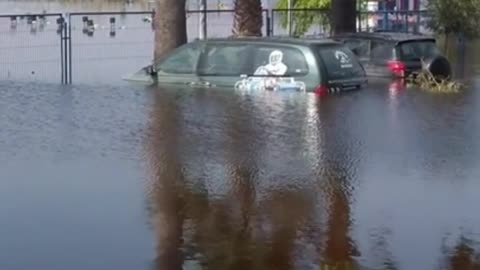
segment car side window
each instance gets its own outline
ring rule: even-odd
[[[369,53],[369,40],[355,39],[346,39],[344,42],[345,44],[356,56],[361,57],[368,57]]]
[[[190,74],[195,73],[196,68],[199,56],[201,52],[201,48],[200,44],[196,43],[191,43],[182,46],[173,51],[172,54],[162,61],[156,68],[166,73],[175,74]]]
[[[254,50],[253,65],[254,70],[251,71],[250,74],[261,75],[293,76],[303,76],[309,73],[308,64],[303,53],[299,49],[283,46],[273,46],[269,45],[265,46],[261,45],[257,45]]]
[[[239,76],[243,74],[247,74],[249,57],[249,48],[251,47],[246,44],[223,44],[211,44],[207,46],[201,57],[199,70],[199,74],[205,76]]]
[[[374,60],[379,60],[377,61],[383,60],[381,61],[390,59],[393,55],[393,47],[389,43],[381,41],[371,41],[371,58]]]
[[[402,43],[398,46],[400,53],[401,58],[406,60],[411,59],[416,59],[420,58],[431,57],[440,54],[440,52],[434,41],[410,41]]]

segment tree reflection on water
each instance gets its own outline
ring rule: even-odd
[[[461,235],[458,239],[453,247],[443,247],[443,253],[444,258],[440,269],[451,270],[480,270],[480,253],[473,248],[476,245],[472,241],[465,236]]]
[[[149,140],[146,146],[152,177],[148,183],[148,199],[149,211],[156,237],[157,250],[156,269],[181,269],[185,261],[193,261],[207,269],[291,269],[296,268],[299,235],[320,235],[317,231],[321,229],[315,219],[315,198],[320,193],[300,187],[277,187],[258,189],[265,176],[261,171],[261,165],[268,156],[265,144],[252,142],[252,138],[262,138],[266,130],[248,122],[246,119],[254,119],[259,112],[245,108],[244,104],[232,102],[225,106],[225,115],[237,115],[226,122],[223,132],[223,147],[225,155],[225,185],[229,187],[224,196],[211,196],[201,182],[194,185],[190,184],[195,179],[187,179],[184,172],[190,170],[184,166],[193,155],[183,154],[189,152],[184,148],[192,146],[187,143],[185,132],[189,132],[184,124],[185,118],[176,96],[157,93],[151,117]],[[350,215],[348,195],[343,189],[345,178],[335,178],[334,168],[326,168],[323,177],[330,177],[325,189],[321,192],[326,194],[329,213],[325,238],[306,239],[302,241],[311,241],[316,253],[309,263],[336,266],[336,269],[352,269],[355,252],[353,242],[348,236],[350,228]],[[282,177],[270,171],[268,178]]]
[[[155,269],[178,269],[193,264],[203,269],[303,269],[302,264],[317,269],[366,269],[359,264],[357,258],[361,255],[352,236],[352,202],[356,184],[354,178],[358,157],[349,152],[354,144],[338,123],[335,129],[331,128],[334,118],[334,111],[339,109],[335,102],[316,104],[315,113],[300,110],[294,103],[286,105],[277,100],[268,99],[277,105],[255,106],[254,101],[237,96],[203,96],[203,92],[187,93],[159,91],[155,93],[147,142],[145,146],[151,176],[147,182],[147,207],[155,236],[156,250]],[[478,257],[469,243],[461,242],[452,250],[445,253],[442,269],[480,269]],[[388,239],[389,229],[381,229],[374,240],[377,269],[399,269],[398,263],[390,248]],[[301,123],[288,122],[283,113],[277,113],[274,109],[279,103],[312,118],[307,128]],[[300,166],[293,172],[289,172],[289,164],[298,159],[294,152],[300,149],[316,161],[318,166],[310,165],[310,171],[300,171]],[[297,130],[301,128],[309,129],[303,132],[320,140],[315,143],[310,139],[291,140],[287,135],[290,129]],[[267,110],[269,115],[275,115],[278,125],[272,125],[263,110]],[[215,118],[200,119],[195,109]],[[275,164],[280,162],[288,165],[286,170]],[[284,145],[285,149],[278,150],[278,145]],[[337,140],[340,132],[345,138]],[[191,95],[195,95],[195,102],[191,102]],[[281,125],[282,121],[286,121],[291,125]],[[212,167],[212,162],[219,166]]]

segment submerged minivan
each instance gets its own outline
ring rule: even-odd
[[[180,46],[164,57],[153,66],[147,67],[135,75],[147,74],[152,76],[152,81],[165,86],[201,88],[212,88],[233,89],[245,91],[291,91],[325,93],[360,89],[367,81],[365,71],[349,48],[342,43],[327,39],[312,39],[247,37],[249,38],[225,38],[198,40]]]

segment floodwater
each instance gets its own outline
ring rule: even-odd
[[[478,66],[472,63],[465,73],[469,89],[459,94],[432,94],[413,89],[398,89],[388,82],[372,81],[366,90],[317,98],[312,95],[277,93],[247,94],[233,91],[164,89],[126,83],[121,77],[149,62],[151,49],[151,28],[138,15],[118,22],[127,26],[113,38],[108,36],[108,29],[98,30],[93,37],[82,34],[80,16],[74,20],[74,85],[59,85],[59,44],[53,17],[43,30],[34,34],[21,23],[13,34],[8,25],[0,24],[0,269],[70,269],[74,270],[135,269],[299,269],[398,269],[447,270],[480,269],[480,214],[475,210],[480,201],[480,105]],[[478,59],[475,53],[466,59]]]
[[[388,86],[372,83],[370,89],[318,99],[312,95],[286,95],[277,93],[247,94],[224,91],[174,91],[127,84],[115,87],[85,85],[61,86],[54,84],[0,82],[0,268],[6,269],[182,269],[249,269],[326,269],[334,265],[339,269],[479,269],[480,216],[477,211],[480,173],[479,159],[480,151],[480,97],[474,89],[459,94],[439,95],[413,90],[389,90]]]

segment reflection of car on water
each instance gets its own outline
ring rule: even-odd
[[[305,82],[297,81],[292,77],[249,77],[243,79],[239,81],[235,84],[235,89],[243,91],[262,91],[266,90],[277,91],[291,91],[306,92],[306,87]]]
[[[273,91],[296,91],[305,92],[306,88],[305,83],[304,83],[300,81],[295,81],[294,77],[291,77],[287,78],[279,78],[273,86]]]
[[[257,77],[248,77],[250,78],[245,78],[237,82],[236,82],[234,87],[236,90],[247,91],[254,91],[263,90],[263,80]]]

